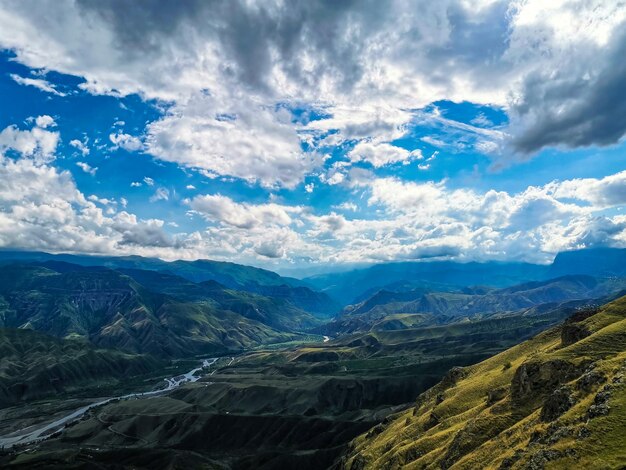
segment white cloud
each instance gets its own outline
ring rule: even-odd
[[[186,189],[190,190],[194,190],[197,188],[193,185],[190,184],[186,186]]]
[[[143,182],[149,186],[154,186],[155,183],[153,179],[149,177],[144,177],[143,180]]]
[[[305,190],[307,193],[311,193],[313,192],[315,187],[314,183],[310,183],[305,185]]]
[[[141,187],[142,185],[142,183],[140,182],[131,182],[130,186],[133,187]]]
[[[306,259],[322,263],[368,262],[431,258],[466,260],[509,259],[546,262],[559,250],[606,244],[626,244],[626,215],[603,216],[604,209],[624,205],[625,172],[598,179],[591,178],[556,182],[512,194],[502,191],[480,192],[449,188],[446,181],[417,183],[401,181],[395,178],[378,178],[370,173],[350,170],[347,182],[353,191],[362,192],[367,205],[355,219],[336,212],[316,214],[310,208],[280,204],[275,202],[255,203],[239,202],[220,194],[200,195],[185,201],[191,211],[208,221],[207,226],[199,232],[171,234],[165,228],[178,228],[159,219],[141,219],[125,210],[117,212],[117,208],[128,205],[124,198],[117,200],[91,195],[87,198],[78,190],[70,173],[25,155],[19,158],[0,157],[0,211],[0,246],[20,248],[83,253],[136,254],[168,258],[214,258],[272,265]],[[337,206],[337,210],[353,212],[359,209],[352,201]]]
[[[438,100],[464,101],[501,106],[512,115],[512,126],[506,133],[489,129],[486,119],[475,120],[476,127],[442,119],[439,125],[474,135],[472,144],[481,151],[510,160],[510,155],[501,153],[511,141],[516,149],[527,153],[549,145],[578,146],[615,143],[625,134],[619,118],[624,97],[613,92],[610,110],[599,100],[623,81],[620,56],[626,10],[617,2],[606,0],[584,2],[500,1],[469,2],[462,0],[381,3],[360,1],[340,9],[331,4],[304,1],[272,6],[247,2],[181,3],[165,10],[149,2],[132,9],[101,2],[62,2],[40,0],[4,4],[0,12],[0,45],[15,52],[16,60],[32,68],[57,71],[85,77],[80,87],[92,93],[122,96],[132,94],[173,104],[168,114],[148,127],[148,151],[156,157],[219,175],[239,178],[267,186],[293,187],[320,165],[318,160],[301,152],[300,143],[312,141],[315,148],[342,144],[352,140],[371,139],[376,142],[390,142],[403,135],[419,114],[414,111]],[[276,110],[284,104],[307,105],[322,112],[320,118],[293,123]],[[144,149],[138,137],[114,133],[114,144],[132,150]],[[372,160],[382,165],[403,160],[401,155],[378,150]],[[55,11],[55,21],[49,21],[50,11]]]
[[[190,207],[207,220],[245,229],[255,228],[266,224],[281,226],[287,226],[293,222],[289,212],[298,212],[302,209],[296,207],[284,206],[272,203],[266,204],[259,204],[237,203],[230,198],[219,194],[213,195],[204,195],[194,197],[189,203]]]
[[[76,139],[72,139],[69,143],[72,147],[74,147],[84,156],[85,156],[89,155],[90,151],[90,150],[86,143]]]
[[[88,164],[84,162],[76,162],[76,165],[80,168],[86,173],[91,174],[89,175],[95,176],[96,173],[98,169],[97,167],[92,167]]]
[[[25,77],[20,76],[16,74],[10,74],[10,76],[17,84],[28,86],[32,86],[44,92],[53,94],[61,97],[66,96],[66,94],[58,91],[53,84],[43,79],[36,79]]]
[[[161,187],[155,191],[154,195],[150,197],[149,201],[152,202],[156,202],[161,200],[165,200],[166,201],[170,199],[170,193],[168,189]]]
[[[339,210],[341,210],[355,212],[358,210],[358,206],[355,203],[351,202],[345,202],[338,205],[332,206],[332,208]]]
[[[41,128],[55,127],[57,125],[56,124],[54,120],[51,116],[47,115],[42,115],[35,118],[36,127],[37,126]]]
[[[114,145],[114,149],[121,148],[130,152],[138,151],[143,149],[143,144],[139,138],[122,132],[114,133],[109,135],[109,139]]]
[[[46,130],[45,127],[49,127],[53,125],[54,121],[48,116],[40,116],[35,119],[36,126],[28,130],[21,130],[13,125],[3,129],[0,133],[0,154],[10,149],[16,151],[25,156],[47,159],[51,158],[57,147],[59,140],[59,133]]]
[[[282,121],[281,114],[252,101],[230,105],[216,101],[214,97],[202,95],[194,98],[185,104],[174,107],[164,117],[148,126],[147,133],[147,152],[163,160],[176,162],[184,166],[203,170],[210,175],[233,176],[251,182],[256,182],[267,187],[280,186],[292,188],[302,181],[305,175],[321,165],[322,161],[315,153],[305,154],[301,149],[300,139],[293,126]],[[214,110],[211,114],[206,110]]]
[[[366,161],[376,168],[396,163],[401,163],[405,164],[413,160],[419,160],[423,158],[421,151],[418,149],[411,151],[386,143],[378,143],[367,141],[362,141],[357,144],[347,155],[350,160],[354,162],[362,161]]]

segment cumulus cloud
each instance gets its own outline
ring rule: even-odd
[[[90,150],[86,143],[81,141],[77,139],[72,139],[69,143],[72,147],[76,148],[83,156],[85,156],[89,155],[90,151]]]
[[[557,251],[588,246],[626,244],[626,216],[602,214],[604,210],[624,204],[625,172],[598,179],[590,178],[553,182],[514,193],[492,190],[484,192],[449,188],[447,182],[406,182],[393,177],[381,178],[364,171],[348,171],[347,183],[353,191],[362,192],[368,211],[361,210],[349,201],[337,207],[351,215],[333,212],[317,214],[312,208],[268,202],[253,203],[238,201],[222,194],[204,194],[185,201],[192,215],[200,216],[208,223],[204,229],[193,233],[170,234],[163,219],[142,219],[126,210],[116,211],[128,203],[91,195],[87,198],[78,190],[70,172],[59,170],[25,152],[15,158],[0,156],[0,179],[6,183],[0,186],[0,246],[87,253],[138,254],[168,258],[213,258],[272,264],[298,259],[329,263],[366,262],[435,258],[464,260],[515,259],[530,261],[548,261]]]
[[[59,133],[46,130],[47,127],[53,126],[54,120],[49,116],[40,116],[35,119],[35,125],[32,129],[20,130],[15,124],[4,129],[0,133],[0,152],[5,152],[8,150],[13,150],[26,156],[46,159],[51,158],[57,147],[59,140]]]
[[[122,132],[114,133],[109,135],[109,139],[114,145],[114,149],[121,148],[127,151],[132,152],[140,150],[143,148],[143,143],[139,138]]]
[[[162,160],[172,161],[184,166],[205,170],[209,175],[232,176],[269,187],[278,186],[293,188],[303,180],[304,176],[321,165],[322,159],[314,153],[305,154],[301,148],[301,142],[294,128],[278,112],[254,102],[239,103],[232,107],[218,104],[213,96],[201,95],[187,103],[170,109],[167,115],[149,125],[147,131],[147,151]],[[225,112],[218,114],[207,114],[207,109],[220,109]]]
[[[459,0],[410,2],[399,0],[386,5],[373,1],[342,4],[302,1],[273,4],[238,1],[164,3],[154,0],[142,2],[48,1],[5,3],[0,12],[0,45],[15,52],[17,60],[35,69],[55,70],[85,78],[82,88],[92,93],[122,96],[134,93],[174,105],[169,112],[148,128],[148,152],[156,157],[216,174],[272,185],[294,186],[318,166],[299,151],[301,142],[314,137],[314,146],[336,145],[349,140],[375,139],[379,142],[390,142],[402,135],[415,117],[415,110],[442,99],[502,106],[511,116],[511,126],[498,142],[477,132],[475,146],[481,151],[498,154],[503,148],[529,154],[547,146],[605,145],[618,142],[624,134],[624,97],[622,93],[625,10],[614,1],[561,2],[486,0],[471,3]],[[304,103],[323,111],[321,118],[299,123],[276,116],[275,110],[283,103]],[[128,134],[112,134],[113,144],[140,151],[141,142]],[[401,155],[386,153],[378,163],[400,161]],[[476,122],[473,131],[487,127],[485,119]],[[47,21],[50,10],[57,12],[57,22]]]
[[[513,148],[524,153],[533,153],[547,146],[567,147],[571,148],[618,143],[626,133],[626,96],[623,92],[623,84],[626,79],[626,66],[622,59],[626,53],[626,10],[617,2],[605,1],[564,3],[564,4],[530,1],[513,17],[510,54],[515,60],[532,59],[536,64],[522,77],[520,89],[516,91],[511,111],[512,118]]]
[[[247,229],[259,227],[263,225],[271,225],[286,226],[292,224],[292,219],[289,213],[298,212],[302,209],[296,207],[282,206],[278,204],[271,203],[267,204],[257,204],[239,203],[226,196],[217,194],[197,196],[189,201],[189,206],[207,220],[233,226],[238,228]]]
[[[415,159],[419,160],[423,158],[421,150],[417,149],[412,151],[386,143],[377,143],[366,141],[358,143],[347,155],[350,160],[354,162],[362,161],[366,161],[376,168],[396,163],[401,163],[406,164]]]

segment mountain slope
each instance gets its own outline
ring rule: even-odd
[[[580,311],[563,325],[547,331],[528,341],[473,366],[451,370],[443,381],[419,397],[414,408],[399,414],[389,423],[376,428],[353,441],[350,453],[340,463],[345,469],[386,468],[501,469],[582,468],[622,468],[626,463],[626,432],[622,424],[626,421],[626,296],[597,310]]]
[[[125,354],[118,351],[94,349],[84,342],[73,340],[61,340],[33,331],[0,328],[0,407],[36,399],[52,394],[56,395],[75,392],[105,384],[118,384],[122,380],[133,378],[161,368],[163,363],[151,357]]]
[[[312,290],[305,282],[292,278],[285,277],[264,269],[227,262],[221,262],[209,260],[185,261],[180,260],[168,262],[152,258],[145,258],[137,256],[117,257],[74,255],[61,254],[57,255],[40,252],[0,251],[0,265],[13,264],[17,262],[26,262],[47,265],[54,270],[64,263],[73,266],[82,266],[93,267],[100,266],[122,271],[127,270],[135,271],[139,270],[157,272],[165,276],[170,275],[181,277],[193,283],[201,283],[207,281],[214,281],[230,289],[251,292],[265,296],[278,298],[290,301],[294,306],[323,318],[333,316],[341,307],[326,294]]]
[[[159,356],[178,357],[242,349],[264,343],[287,341],[293,337],[288,331],[315,324],[315,318],[290,305],[252,294],[227,291],[217,285],[213,286],[214,296],[220,299],[215,302],[188,302],[150,291],[128,276],[106,268],[96,267],[74,267],[66,264],[56,267],[60,272],[41,266],[16,264],[5,266],[0,272],[0,326],[14,328],[28,328],[62,338],[81,337],[100,347],[116,348],[135,353],[149,353]]]
[[[463,263],[443,261],[441,262],[422,262],[392,263],[376,265],[363,269],[359,269],[347,272],[321,275],[305,279],[311,285],[346,304],[352,303],[360,297],[362,293],[376,288],[380,289],[391,284],[404,281],[410,281],[417,287],[425,287],[438,286],[440,291],[442,285],[447,285],[453,288],[476,285],[487,285],[497,287],[504,287],[532,280],[542,280],[548,268],[544,266],[522,263],[502,263],[496,262],[478,263],[474,262]]]
[[[563,277],[546,281],[535,281],[501,289],[465,289],[455,292],[430,292],[419,289],[407,292],[396,293],[385,291],[380,291],[368,299],[356,305],[346,307],[341,315],[322,328],[326,334],[348,333],[373,329],[403,329],[407,323],[424,325],[447,323],[462,320],[471,320],[492,315],[502,315],[516,313],[542,305],[550,306],[573,301],[584,301],[592,303],[597,299],[612,295],[622,290],[625,283],[619,279],[598,279],[588,276],[577,275]]]

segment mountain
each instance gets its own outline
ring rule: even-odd
[[[97,349],[80,340],[60,340],[35,331],[0,328],[0,408],[45,397],[53,394],[60,395],[81,393],[102,386],[120,386],[123,381],[134,380],[163,366],[163,363],[149,356],[127,354],[117,351]]]
[[[561,276],[567,274],[582,274],[600,277],[626,277],[626,249],[608,248],[595,248],[591,249],[578,250],[558,253],[548,272],[548,276],[553,277]]]
[[[508,262],[471,262],[465,263],[446,261],[431,261],[381,264],[345,272],[331,273],[309,277],[305,279],[308,284],[338,300],[344,305],[358,303],[380,290],[400,291],[418,289],[425,289],[433,291],[458,291],[465,287],[482,286],[501,288],[531,281],[541,281],[569,275],[587,275],[598,278],[613,277],[626,277],[626,249],[608,248],[595,248],[558,253],[551,265]]]
[[[376,265],[363,269],[359,269],[341,273],[320,275],[304,279],[307,283],[345,304],[354,303],[362,293],[371,290],[377,290],[394,283],[410,281],[414,287],[425,288],[435,288],[440,291],[445,284],[451,290],[467,286],[482,285],[497,287],[504,287],[528,281],[543,279],[548,268],[544,266],[525,263],[503,263],[499,262],[477,263],[462,263],[445,261],[441,262],[428,262],[392,263]]]
[[[89,266],[102,266],[114,269],[116,268],[139,269],[166,272],[180,276],[195,282],[213,280],[228,287],[249,290],[258,285],[280,285],[284,284],[298,286],[305,284],[301,281],[291,278],[284,278],[273,272],[259,268],[232,263],[207,260],[187,261],[180,260],[169,262],[154,258],[146,258],[138,256],[115,257],[111,256],[98,256],[59,254],[51,254],[42,252],[0,251],[0,261],[4,262],[27,261],[61,261],[76,265]]]
[[[558,468],[624,468],[626,459],[624,423],[626,419],[626,296],[597,309],[580,310],[562,325],[540,334],[534,338],[473,366],[452,369],[440,383],[417,398],[414,406],[357,438],[350,445],[350,450],[338,466],[345,469],[416,468],[468,469],[478,468],[523,469]]]
[[[126,274],[153,291],[163,293],[187,301],[208,301],[212,300],[228,309],[238,298],[245,297],[254,299],[258,302],[269,299],[275,304],[276,310],[294,313],[298,309],[308,312],[321,319],[330,317],[339,310],[339,306],[326,295],[301,286],[295,287],[286,285],[266,286],[257,286],[252,292],[230,289],[216,281],[210,280],[196,283],[179,276],[165,272],[134,269],[118,269],[119,272]]]
[[[465,289],[455,292],[432,292],[422,289],[397,293],[386,291],[380,291],[368,299],[358,304],[346,307],[336,319],[320,328],[323,333],[332,335],[352,333],[358,331],[400,329],[447,323],[462,320],[480,319],[492,315],[505,315],[514,312],[518,313],[543,305],[554,307],[565,302],[580,301],[590,303],[622,291],[626,286],[626,282],[620,279],[597,279],[589,276],[577,275],[542,281],[529,282],[501,289]]]
[[[177,298],[150,290],[125,274],[104,267],[85,267],[56,262],[45,266],[22,264],[5,265],[0,272],[0,326],[36,330],[61,338],[85,338],[98,347],[115,348],[134,353],[148,353],[164,357],[180,357],[242,349],[261,344],[284,341],[293,338],[293,331],[313,326],[319,323],[313,316],[281,300],[275,300],[249,293],[227,290],[215,283],[192,286],[191,293],[202,291],[206,296],[207,302],[192,302],[185,298]],[[171,276],[167,280],[172,289],[185,292],[186,281],[179,279],[177,285]],[[154,276],[149,272],[144,280]]]
[[[168,262],[153,258],[145,258],[137,256],[119,257],[75,255],[62,254],[56,255],[40,252],[28,252],[0,251],[0,265],[17,262],[56,263],[57,268],[60,263],[92,267],[100,266],[118,270],[152,271],[179,277],[194,283],[214,281],[230,289],[255,293],[265,296],[289,300],[294,306],[323,318],[331,317],[340,310],[340,306],[326,294],[312,290],[305,282],[292,278],[283,277],[273,272],[259,268],[232,263],[207,260]]]
[[[451,367],[475,364],[531,336],[571,314],[574,308],[562,308],[526,316],[522,315],[420,329],[361,334],[278,349],[260,349],[218,361],[217,368],[205,372],[199,382],[187,384],[159,398],[124,400],[103,406],[39,445],[36,452],[18,452],[0,457],[2,468],[67,468],[70,464],[90,468],[156,469],[169,468],[217,468],[278,470],[288,468],[311,470],[330,468],[352,439],[391,419],[391,415],[412,405],[416,396],[436,384]]]

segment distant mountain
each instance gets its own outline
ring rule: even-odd
[[[608,248],[596,248],[564,252],[558,254],[549,269],[547,275],[553,277],[561,276],[567,274],[584,274],[594,276],[608,277],[612,276],[619,277],[626,277],[626,249]]]
[[[117,351],[96,349],[81,340],[62,340],[37,332],[26,330],[0,328],[0,407],[2,407],[45,397],[51,394],[75,393],[98,386],[120,385],[120,381],[133,379],[163,367],[163,363],[149,356],[127,354]]]
[[[475,290],[467,289],[455,292],[432,292],[419,289],[412,291],[396,293],[387,291],[380,291],[361,303],[346,307],[336,319],[321,328],[324,333],[334,335],[340,333],[344,334],[372,329],[401,329],[432,324],[441,324],[455,321],[476,319],[495,314],[501,315],[520,311],[543,305],[556,305],[576,300],[590,302],[618,293],[626,288],[626,281],[619,279],[597,279],[590,276],[577,275],[542,281],[529,282],[506,288],[490,290],[479,289]]]
[[[501,469],[562,468],[593,468],[612,469],[624,468],[624,421],[626,417],[626,296],[599,309],[581,310],[562,325],[540,334],[534,338],[473,366],[452,368],[440,383],[420,395],[413,406],[353,441],[338,467],[346,470],[392,468],[497,468]]]
[[[44,266],[21,264],[4,265],[0,271],[0,327],[32,329],[61,338],[83,338],[100,347],[114,348],[135,353],[147,353],[164,357],[180,357],[242,349],[261,344],[289,340],[294,336],[290,333],[319,324],[319,320],[288,302],[239,291],[228,290],[213,282],[202,285],[189,284],[184,279],[169,276],[165,283],[171,290],[179,292],[178,298],[147,288],[128,275],[104,267],[84,267],[55,261]],[[153,274],[149,272],[142,280],[147,281]]]
[[[200,282],[208,280],[214,280],[228,287],[246,290],[253,290],[257,285],[266,286],[282,285],[303,286],[305,282],[292,278],[285,278],[271,271],[259,268],[227,262],[221,262],[209,260],[185,261],[180,260],[169,262],[154,258],[147,258],[136,256],[117,257],[113,256],[98,256],[59,254],[52,254],[41,252],[9,251],[0,251],[0,262],[29,261],[58,261],[85,266],[102,266],[110,268],[140,269],[166,272],[183,277],[194,282]]]
[[[381,264],[361,269],[313,276],[305,279],[308,284],[338,300],[344,305],[359,303],[381,289],[399,292],[414,289],[427,289],[435,291],[460,291],[468,287],[481,286],[493,288],[501,288],[532,281],[542,281],[562,276],[579,274],[597,277],[626,277],[626,249],[598,248],[558,253],[552,265],[539,265],[526,263],[492,262],[479,263],[475,262],[463,263],[447,261],[392,263]]]
[[[497,287],[504,287],[527,281],[543,279],[548,269],[546,266],[523,263],[502,263],[498,262],[480,263],[460,263],[444,261],[446,262],[427,262],[393,263],[377,265],[368,268],[335,274],[327,274],[304,279],[307,283],[335,298],[345,305],[360,299],[363,293],[369,290],[376,290],[394,283],[409,282],[415,287],[428,288],[436,284],[439,289],[444,285],[448,286],[448,290],[453,290],[468,286],[483,285]]]

